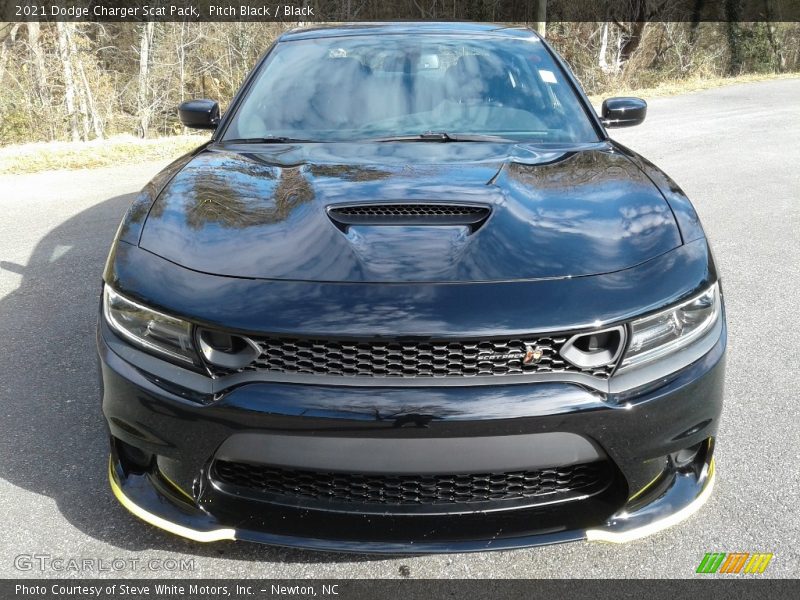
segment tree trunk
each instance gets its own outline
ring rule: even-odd
[[[16,40],[16,36],[21,24],[17,23],[11,27],[8,34],[4,37],[0,46],[0,85],[3,81],[6,67],[9,55],[9,46],[13,44]]]
[[[546,11],[547,0],[534,0],[534,13],[535,17],[534,28],[542,38],[546,38],[546,24],[547,20]]]
[[[77,88],[80,110],[82,117],[82,123],[85,141],[89,139],[91,132],[97,138],[103,138],[103,127],[94,101],[94,97],[88,80],[86,74],[82,58],[74,41],[74,37],[70,35],[68,38],[70,52],[80,84]]]
[[[148,77],[149,73],[150,53],[153,38],[154,22],[151,21],[142,25],[141,31],[140,42],[139,70],[138,83],[137,106],[139,135],[143,138],[147,138],[151,114],[151,108],[148,97],[149,82]]]
[[[604,22],[603,25],[601,37],[601,43],[598,58],[598,67],[604,72],[608,72],[609,70],[607,59],[608,37],[608,22]]]
[[[775,60],[775,64],[779,72],[784,72],[786,65],[786,61],[780,41],[776,34],[776,29],[771,6],[770,0],[765,0],[766,15],[768,23],[766,23],[768,38]]]
[[[639,46],[641,42],[646,23],[644,20],[631,23],[631,27],[625,40],[622,44],[619,53],[619,62],[622,66],[630,59]]]
[[[730,54],[730,58],[728,71],[730,75],[737,75],[741,74],[743,59],[742,50],[740,41],[741,29],[739,21],[740,11],[739,0],[726,0],[725,5],[725,14],[727,21],[727,35]]]
[[[46,120],[49,133],[49,139],[53,141],[55,134],[52,121],[52,107],[50,91],[48,86],[44,53],[40,39],[40,22],[27,22],[28,42],[33,59],[35,70],[36,92],[42,108],[42,117]]]
[[[689,44],[694,45],[697,37],[697,33],[703,9],[705,4],[705,0],[695,0],[691,21]]]
[[[618,65],[621,67],[629,61],[641,43],[646,24],[646,2],[643,0],[637,0],[635,4],[633,17],[631,21],[629,29],[623,29],[625,36],[618,53]]]
[[[185,87],[186,83],[185,70],[186,47],[185,38],[185,23],[180,23],[178,26],[180,32],[176,50],[178,57],[179,86],[178,91],[180,102],[183,102],[185,95]]]
[[[81,137],[83,141],[88,141],[90,136],[91,129],[88,105],[83,88],[76,80],[75,89],[75,94],[78,104],[78,111],[80,115],[80,122],[82,134]],[[70,59],[72,63],[73,73],[77,72],[75,76],[78,80],[82,69],[81,62],[82,62],[78,54],[71,31],[69,31],[67,37]]]
[[[69,30],[74,27],[74,23],[56,22],[58,42],[59,54],[62,65],[65,93],[65,101],[71,138],[74,141],[80,141],[80,136],[78,117],[75,106],[75,85],[72,66],[69,51]]]

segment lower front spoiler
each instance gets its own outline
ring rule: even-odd
[[[397,554],[446,553],[512,549],[581,540],[623,543],[653,534],[683,521],[701,508],[711,495],[715,478],[714,461],[709,451],[701,469],[671,474],[672,479],[657,498],[642,506],[629,511],[623,510],[613,515],[601,527],[513,537],[497,537],[490,539],[443,541],[420,541],[396,542],[339,540],[289,536],[248,529],[234,528],[220,522],[174,491],[156,484],[148,474],[124,474],[122,466],[112,458],[109,463],[109,479],[113,493],[123,506],[140,519],[174,534],[199,542],[210,542],[226,540],[242,540],[280,546],[324,551]]]

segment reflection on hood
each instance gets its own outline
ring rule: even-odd
[[[252,146],[200,153],[175,176],[156,201],[146,221],[140,243],[143,248],[186,267],[200,271],[236,277],[314,281],[405,282],[491,281],[585,276],[618,271],[641,263],[681,245],[680,235],[671,212],[660,192],[633,163],[603,144],[559,149],[544,149],[505,144],[467,143],[376,143],[370,144],[309,144]],[[488,207],[491,216],[477,230],[446,224],[360,224],[338,229],[327,215],[329,207],[345,204],[411,203],[470,203]]]

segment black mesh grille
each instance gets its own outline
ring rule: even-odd
[[[351,377],[396,377],[401,378],[499,376],[550,373],[583,373],[604,379],[610,377],[615,365],[584,369],[575,366],[563,359],[558,353],[569,336],[549,336],[492,340],[426,341],[352,341],[280,337],[252,338],[262,350],[260,356],[247,366],[236,372],[263,372]],[[225,375],[236,371],[214,367],[215,375]]]
[[[432,216],[437,217],[484,216],[488,214],[488,208],[479,206],[440,204],[374,204],[349,206],[331,209],[331,214],[335,217],[341,216],[376,217],[419,217]]]
[[[278,468],[262,465],[217,460],[214,464],[213,477],[223,483],[253,490],[270,495],[342,502],[391,505],[456,504],[533,499],[551,500],[572,498],[597,493],[605,489],[610,481],[611,472],[606,462],[598,462],[537,470],[500,473],[437,475],[379,475],[321,472]]]

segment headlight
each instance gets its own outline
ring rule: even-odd
[[[160,313],[128,299],[116,292],[106,285],[103,296],[103,311],[106,321],[113,330],[135,344],[153,353],[164,355],[180,361],[193,364],[199,362],[193,345],[191,324],[180,319]]]
[[[721,315],[721,305],[718,282],[704,292],[685,302],[662,312],[630,322],[630,341],[620,368],[622,369],[654,360],[686,347],[709,331],[715,324]]]

